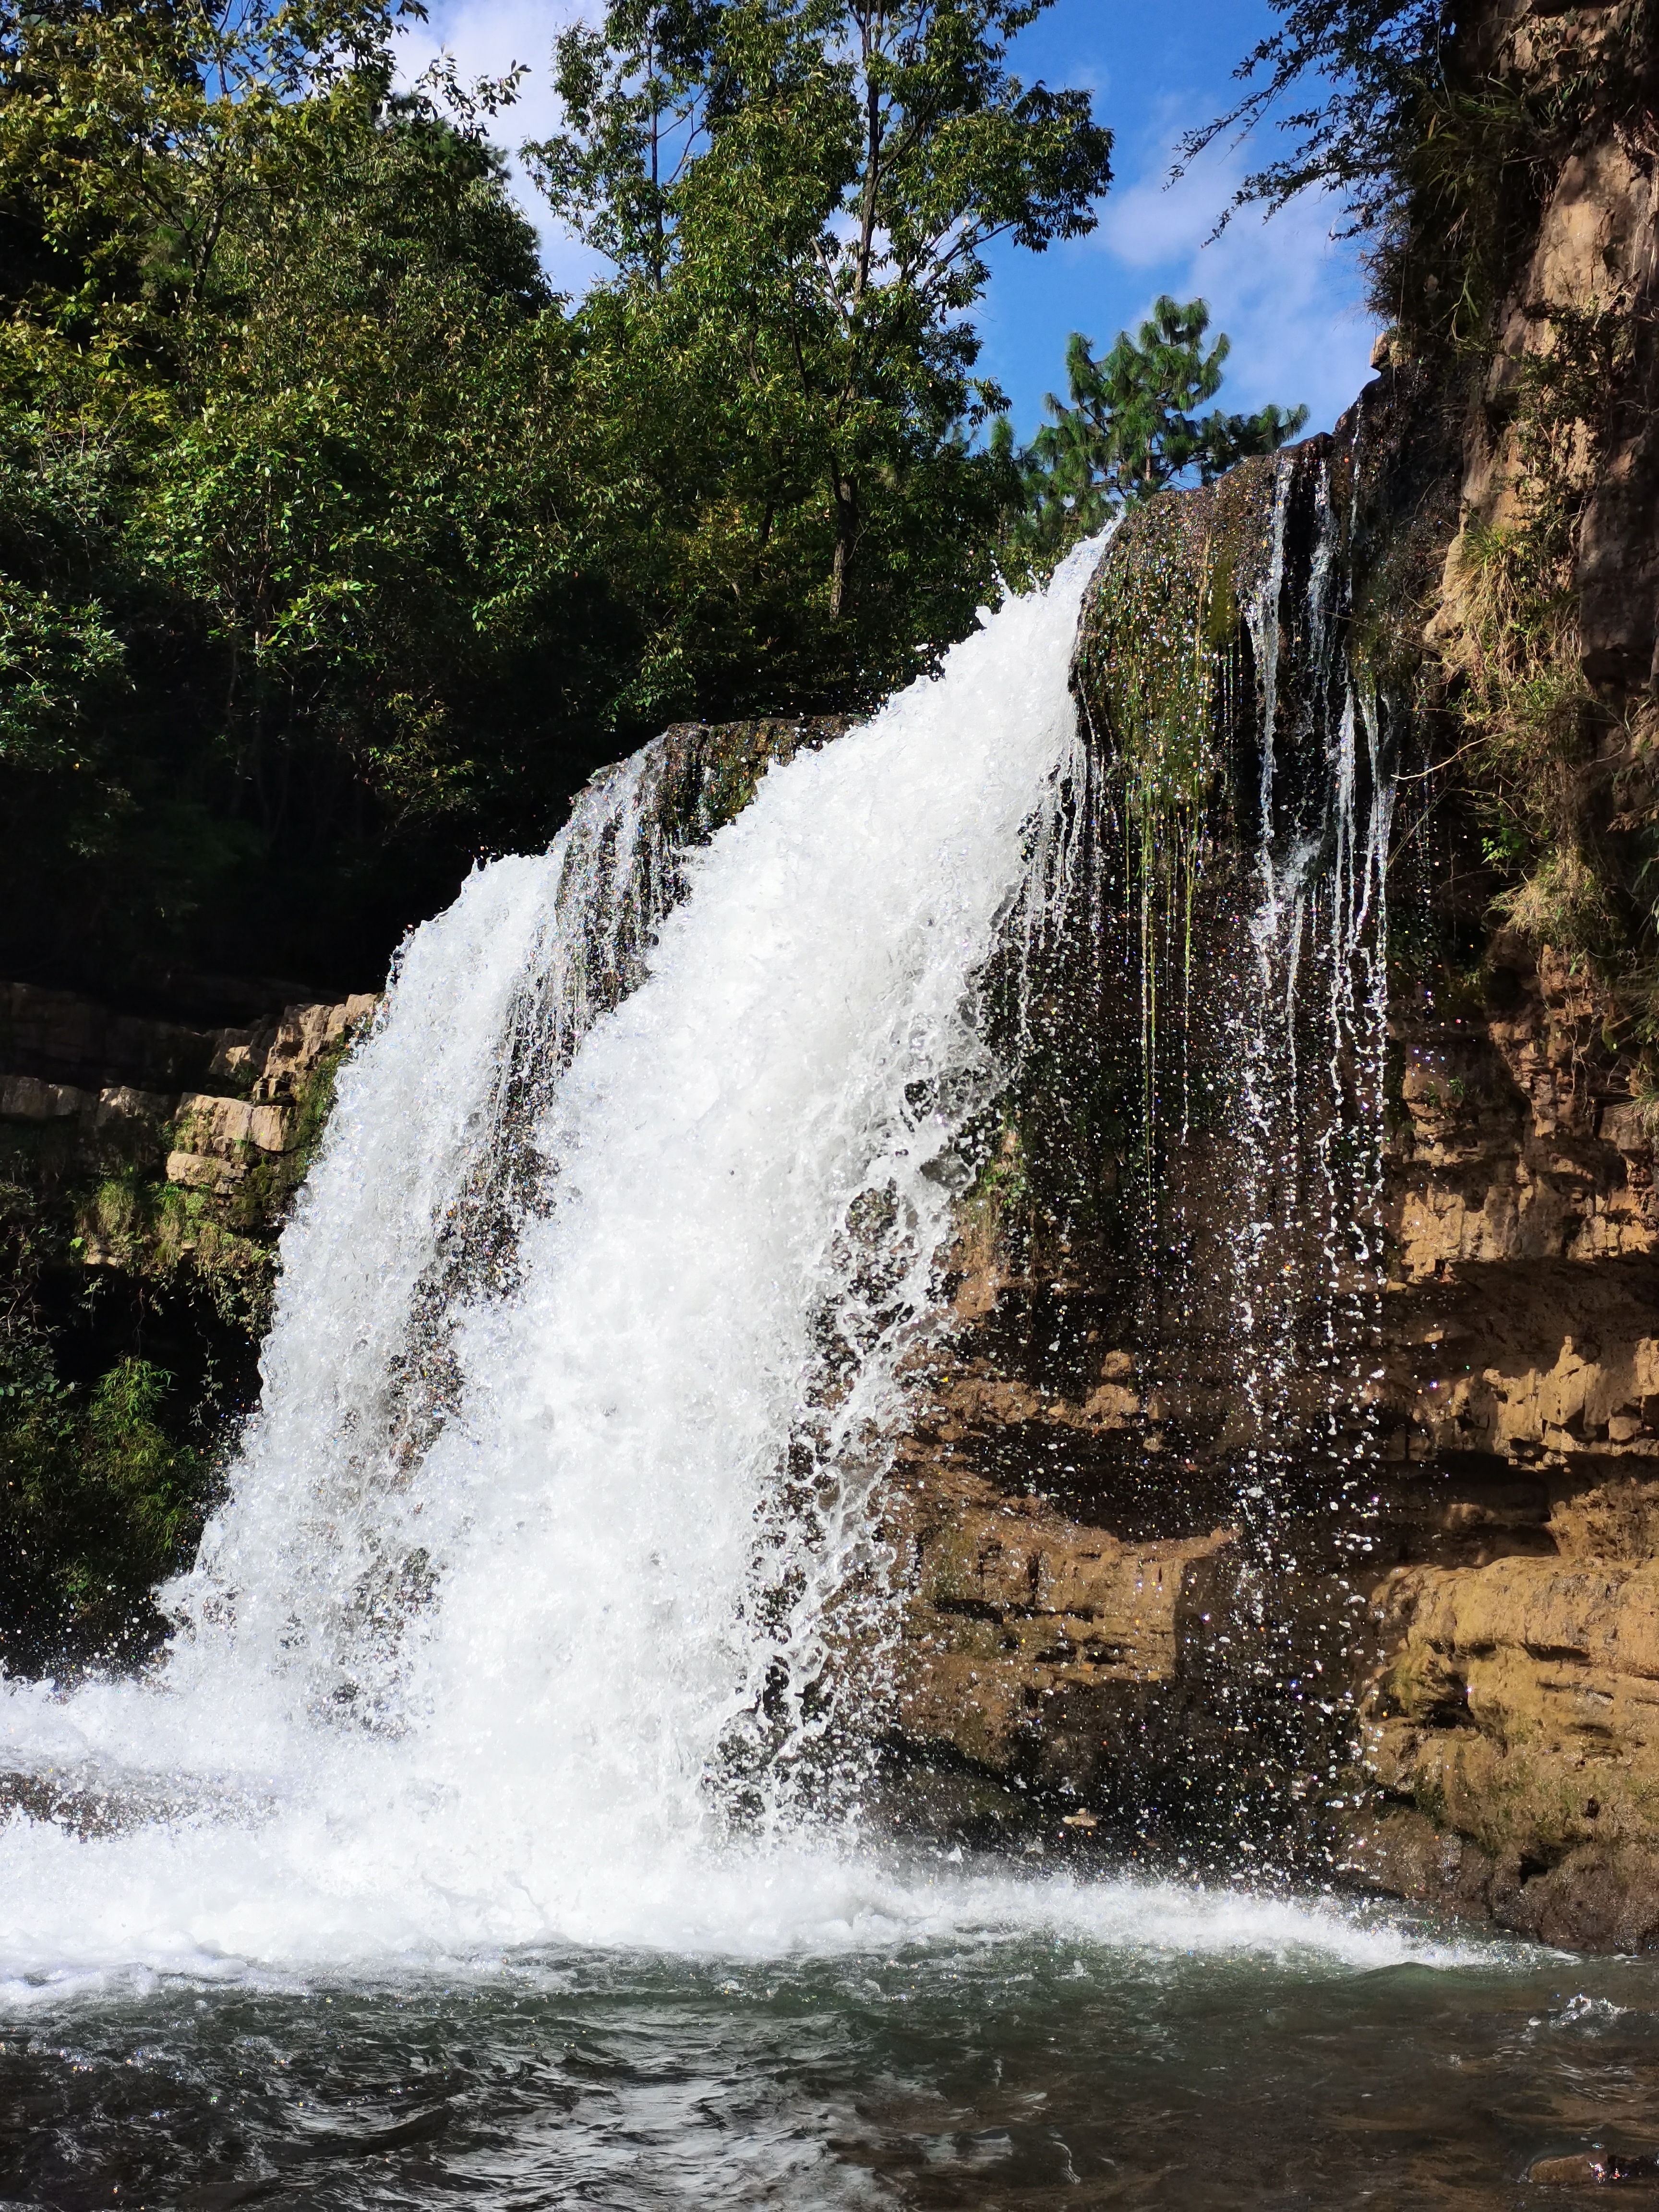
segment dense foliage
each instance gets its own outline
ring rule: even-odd
[[[531,781],[544,809],[569,786],[579,720],[603,712],[612,672],[595,663],[592,582],[555,520],[571,479],[573,343],[483,141],[441,117],[428,97],[389,98],[391,21],[380,6],[211,8],[192,0],[170,9],[68,7],[21,20],[0,52],[0,787],[12,839],[0,913],[0,953],[9,971],[131,988],[179,960],[211,969],[332,977],[376,950],[454,868],[454,825],[487,835]]]
[[[1002,397],[974,374],[984,246],[1006,233],[1034,247],[1090,225],[1109,147],[1083,94],[1022,88],[1005,67],[1006,42],[1047,0],[734,0],[727,6],[623,3],[559,49],[569,135],[531,151],[557,212],[614,254],[617,275],[575,307],[550,295],[488,139],[514,83],[464,88],[441,66],[410,94],[392,93],[398,0],[52,0],[0,27],[0,787],[14,859],[0,893],[0,971],[133,990],[179,969],[370,982],[401,927],[441,902],[477,849],[546,839],[586,775],[671,718],[862,705],[935,659],[991,594],[1007,471],[972,434]]]

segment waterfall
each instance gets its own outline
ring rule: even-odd
[[[1351,578],[1327,457],[1282,457],[1277,465],[1270,560],[1245,615],[1261,686],[1261,768],[1239,1020],[1239,1210],[1231,1234],[1231,1298],[1241,1350],[1234,1464],[1244,1559],[1239,1616],[1255,1630],[1254,1644],[1233,1654],[1213,1702],[1277,1743],[1276,1789],[1257,1771],[1253,1812],[1269,1828],[1286,1817],[1282,1791],[1322,1772],[1327,1787],[1346,1759],[1348,1645],[1364,1601],[1349,1570],[1364,1565],[1377,1453],[1357,1380],[1374,1365],[1380,1330],[1382,1158],[1388,1012],[1386,876],[1393,813],[1395,748],[1389,701],[1368,678],[1349,635]],[[1301,574],[1286,567],[1287,517],[1299,494],[1305,547]],[[1295,646],[1287,696],[1280,645],[1285,635]]]
[[[694,851],[714,827],[708,787],[718,774],[695,732],[671,732],[590,783],[548,854],[479,869],[450,910],[415,934],[399,961],[376,1036],[341,1077],[326,1144],[283,1244],[276,1320],[262,1362],[262,1403],[242,1445],[233,1501],[208,1529],[192,1572],[169,1593],[173,1609],[217,1668],[240,1664],[262,1698],[278,1693],[290,1708],[398,1730],[407,1724],[404,1654],[437,1598],[433,1504],[424,1461],[467,1391],[460,1344],[469,1316],[520,1291],[523,1231],[555,1202],[560,1163],[549,1116],[575,1054],[592,1027],[642,981],[658,929],[689,891]],[[199,1662],[193,1650],[173,1655],[174,1674]]]
[[[1379,1457],[1362,1382],[1377,1364],[1382,1283],[1382,1152],[1388,1013],[1386,880],[1401,707],[1377,674],[1356,595],[1363,568],[1364,413],[1357,410],[1349,447],[1322,440],[1240,469],[1213,488],[1154,502],[1127,520],[1103,561],[1085,611],[1079,666],[1092,736],[1083,866],[1042,1001],[1058,1007],[1022,1100],[1025,1130],[1078,1129],[1072,1157],[1026,1142],[1058,1292],[1066,1277],[1120,1387],[1132,1377],[1139,1417],[1099,1440],[1071,1474],[1085,1519],[1139,1542],[1225,1532],[1225,1560],[1184,1637],[1179,1664],[1109,1784],[1123,1826],[1192,1840],[1231,1863],[1239,1848],[1276,1848],[1348,1755],[1347,1689],[1371,1538]],[[1099,1369],[1084,1352],[1073,1389],[1081,1396]]]
[[[1098,549],[1083,548],[1042,597],[1014,599],[863,728],[768,774],[750,805],[696,853],[673,847],[652,794],[665,767],[651,748],[588,793],[550,854],[481,867],[453,907],[410,940],[374,1030],[343,1071],[324,1150],[287,1237],[262,1400],[194,1570],[166,1594],[179,1632],[147,1680],[3,1687],[0,1733],[7,1765],[50,1782],[76,1821],[15,1818],[0,1838],[13,1954],[87,1960],[351,1958],[568,1936],[635,1940],[720,1906],[754,1923],[759,1878],[708,1870],[739,1827],[787,1833],[810,1788],[842,1592],[880,1579],[861,1507],[881,1469],[903,1360],[925,1335],[969,1131],[1006,1078],[980,1018],[977,977],[1055,860],[1061,789],[1078,749],[1067,673],[1079,599]]]
[[[1378,1216],[1387,1012],[1385,878],[1393,802],[1391,751],[1383,703],[1345,651],[1346,576],[1328,461],[1302,462],[1309,541],[1304,576],[1286,573],[1286,526],[1299,464],[1286,455],[1277,463],[1269,562],[1244,611],[1260,680],[1260,779],[1245,924],[1249,951],[1237,1020],[1242,1114],[1242,1218],[1233,1232],[1233,1304],[1244,1349],[1242,1407],[1246,1431],[1239,1499],[1244,1523],[1271,1531],[1278,1514],[1304,1501],[1308,1460],[1316,1459],[1348,1496],[1358,1480],[1343,1430],[1355,1350],[1373,1336],[1381,1257]],[[1288,699],[1280,685],[1281,635],[1294,638],[1296,687]]]

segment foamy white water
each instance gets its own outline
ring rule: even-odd
[[[776,1792],[769,1839],[734,1844],[711,1780],[770,1671],[786,1679],[784,1736],[820,1656],[822,1603],[856,1561],[896,1362],[927,1317],[931,1270],[949,1224],[951,1139],[999,1078],[975,1025],[970,988],[1024,883],[1031,838],[1076,738],[1066,678],[1088,550],[1037,600],[1015,600],[866,727],[769,775],[753,804],[693,861],[693,895],[663,920],[646,981],[612,1012],[590,994],[574,909],[635,819],[647,767],[630,763],[544,858],[495,863],[410,942],[381,1020],[345,1074],[324,1152],[289,1237],[262,1407],[196,1569],[169,1594],[183,1626],[166,1661],[145,1682],[3,1689],[0,1764],[126,1808],[120,1832],[84,1838],[19,1814],[0,1833],[0,1975],[15,1994],[143,1972],[379,1971],[557,1941],[765,1954],[1053,1926],[1103,1943],[1309,1948],[1352,1964],[1431,1954],[1395,1929],[1313,1908],[1179,1890],[1018,1881],[886,1868],[792,1828]],[[532,1145],[540,1190],[493,1285],[444,1267],[495,1146]],[[554,1068],[531,1131],[513,1122],[502,1070],[523,1066],[529,1006]],[[778,1511],[790,1443],[815,1455],[819,1498],[810,1518]],[[830,1328],[851,1388],[832,1403],[808,1389]],[[438,1337],[420,1321],[436,1285],[450,1285]],[[878,1298],[859,1286],[873,1243],[884,1270]]]

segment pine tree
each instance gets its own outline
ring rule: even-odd
[[[1251,415],[1195,411],[1217,395],[1231,346],[1224,333],[1206,347],[1211,311],[1201,298],[1184,304],[1163,295],[1135,337],[1121,331],[1109,351],[1097,360],[1086,337],[1073,332],[1066,354],[1070,404],[1050,394],[1046,403],[1051,417],[1023,454],[1014,454],[1011,427],[999,423],[994,449],[1017,465],[1024,492],[1024,507],[1011,532],[1018,544],[1032,554],[1054,554],[1100,527],[1125,505],[1185,479],[1207,483],[1246,456],[1274,451],[1302,428],[1309,415],[1305,405],[1285,410],[1273,404]]]

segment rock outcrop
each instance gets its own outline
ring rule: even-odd
[[[368,994],[332,1004],[293,1004],[267,1024],[209,1031],[117,1013],[83,996],[15,984],[0,986],[0,1142],[7,1130],[59,1178],[98,1175],[118,1165],[151,1180],[227,1198],[254,1181],[268,1219],[245,1224],[275,1231],[282,1197],[301,1173],[325,1103],[313,1096],[319,1079],[371,1017],[379,1000]],[[109,1255],[95,1230],[83,1248],[85,1265],[100,1265]],[[63,1069],[82,1080],[52,1079]]]
[[[146,1589],[187,1555],[216,1482],[217,1450],[256,1394],[258,1350],[270,1313],[276,1237],[329,1109],[334,1066],[374,1011],[374,998],[290,1006],[252,1025],[216,1030],[112,1010],[84,997],[14,983],[0,987],[0,1661],[12,1672],[143,1656],[165,1627]]]
[[[1402,977],[1395,999],[1399,1081],[1387,1161],[1391,1254],[1383,1358],[1373,1388],[1392,1479],[1412,1491],[1468,1487],[1465,1556],[1402,1556],[1373,1592],[1376,1653],[1357,1678],[1359,1769],[1378,1794],[1351,1830],[1346,1863],[1377,1886],[1481,1913],[1550,1941],[1631,1949],[1659,1940],[1659,1665],[1650,1622],[1659,1542],[1659,1226],[1640,966],[1553,945],[1548,912],[1488,934],[1475,975]],[[1573,615],[1562,642],[1580,672],[1582,739],[1559,807],[1565,833],[1615,880],[1637,875],[1624,844],[1644,817],[1659,640],[1659,149],[1652,125],[1656,60],[1649,12],[1622,0],[1596,10],[1509,7],[1486,11],[1481,60],[1491,82],[1523,92],[1589,86],[1586,119],[1547,180],[1527,249],[1497,313],[1490,363],[1464,414],[1460,533],[1450,544],[1430,641],[1458,681],[1474,548],[1519,541],[1553,514]]]
[[[1166,496],[1123,525],[1085,617],[1078,685],[1113,793],[1110,833],[1142,854],[1101,902],[1118,984],[1070,1008],[1079,1053],[1020,1114],[965,1210],[954,1307],[925,1370],[892,1482],[886,1525],[907,1595],[894,1726],[906,1753],[1015,1784],[1056,1823],[1080,1803],[1115,1840],[1235,1858],[1243,1846],[1565,1943],[1628,1948],[1659,1942],[1659,1242],[1650,993],[1635,878],[1650,826],[1659,647],[1659,167],[1646,11],[1625,1],[1597,10],[1497,5],[1470,18],[1480,84],[1513,94],[1577,85],[1583,122],[1551,160],[1476,379],[1396,331],[1378,348],[1384,374],[1340,429],[1277,473],[1251,463],[1210,493]],[[1237,935],[1261,757],[1333,757],[1332,670],[1358,672],[1358,717],[1405,771],[1391,841],[1389,1038],[1371,1196],[1344,1225],[1288,1183],[1279,1219],[1251,1229],[1240,1211],[1238,1117],[1253,1109],[1227,1038],[1243,1017],[1226,983],[1255,959]],[[1482,591],[1516,545],[1572,592],[1549,676],[1557,720],[1506,724],[1507,775],[1538,779],[1566,858],[1629,903],[1639,951],[1613,958],[1555,930],[1561,899],[1494,902],[1475,708],[1498,702]],[[1230,1332],[1249,1306],[1221,1285],[1254,1237],[1255,1285],[1293,1346],[1267,1404]],[[1286,586],[1262,614],[1274,532],[1289,571],[1335,562],[1346,580],[1322,616]],[[1293,1137],[1312,1159],[1358,1136],[1324,1110]],[[1144,1113],[1176,1093],[1189,1102],[1160,1164]],[[1185,928],[1188,996],[1174,966],[1133,989]],[[1142,1060],[1111,1088],[1126,1031],[1146,1038]],[[1043,1171],[1045,1148],[1082,1164],[1071,1185]],[[1188,868],[1180,900],[1136,892]],[[1141,942],[1110,938],[1141,897]],[[1316,1265],[1321,1238],[1364,1259]]]
[[[289,1147],[297,1104],[321,1062],[369,1018],[378,1000],[368,994],[332,1005],[294,1005],[268,1024],[204,1031],[117,1014],[80,995],[13,984],[0,988],[0,1119],[22,1123],[73,1121],[78,1136],[94,1152],[96,1135],[118,1125],[143,1126],[180,1139],[174,1158],[210,1159],[234,1171],[252,1150],[277,1156]],[[83,1081],[55,1081],[40,1070],[67,1067]],[[132,1071],[161,1089],[106,1079]],[[186,1171],[170,1178],[185,1182],[196,1179]]]
[[[1360,1765],[1382,1795],[1352,1827],[1345,1864],[1376,1886],[1481,1912],[1548,1940],[1630,1948],[1659,1938],[1659,1650],[1653,1646],[1654,1575],[1659,1569],[1659,1244],[1648,1115],[1629,1091],[1630,1063],[1605,1041],[1613,1009],[1593,975],[1500,933],[1492,946],[1485,1013],[1437,1033],[1402,1009],[1402,1113],[1389,1154],[1395,1273],[1386,1297],[1385,1350],[1373,1388],[1391,1479],[1414,1494],[1457,1487],[1463,1554],[1403,1556],[1373,1591],[1378,1652],[1358,1685]]]

